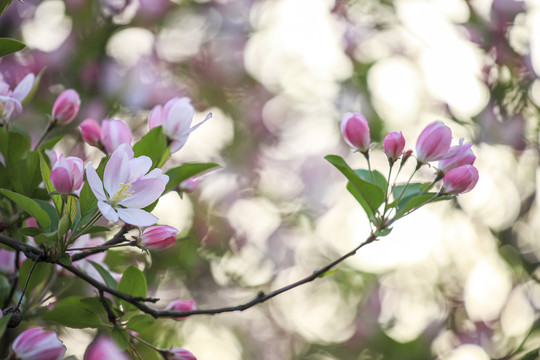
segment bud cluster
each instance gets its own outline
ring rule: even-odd
[[[386,177],[376,170],[371,170],[369,152],[376,144],[371,143],[369,123],[363,115],[357,113],[346,113],[341,120],[341,132],[346,143],[365,157],[368,163],[368,170],[353,170],[338,156],[330,155],[326,158],[349,179],[348,189],[358,200],[378,232],[389,229],[391,223],[428,203],[448,198],[448,196],[466,193],[474,188],[479,178],[478,171],[473,165],[476,158],[472,150],[472,144],[460,139],[458,145],[452,146],[452,133],[449,127],[439,120],[428,125],[420,134],[416,142],[415,151],[405,150],[406,142],[402,132],[391,131],[384,137],[383,146],[390,166]],[[421,167],[435,161],[438,161],[434,178],[431,183],[412,183],[413,176]],[[405,184],[397,184],[396,180],[404,165],[411,156],[415,157],[417,162],[416,167]],[[392,180],[392,167],[401,158],[397,173]],[[442,183],[436,192],[429,191],[442,179]]]

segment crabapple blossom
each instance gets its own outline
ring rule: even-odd
[[[463,165],[449,171],[444,177],[441,192],[447,194],[461,194],[466,193],[472,190],[478,182],[479,176],[477,169],[471,165]]]
[[[96,171],[92,166],[92,162],[88,163],[86,170],[87,180],[98,201],[97,205],[103,216],[111,221],[116,222],[120,219],[126,223],[138,226],[149,226],[155,224],[158,218],[142,209],[157,200],[164,190],[169,178],[163,174],[161,169],[154,169],[149,171],[152,165],[152,160],[146,156],[134,157],[133,149],[128,144],[121,144],[112,154],[104,170],[103,180],[101,180]]]
[[[166,310],[181,311],[191,311],[196,309],[196,304],[194,300],[175,300],[173,301],[172,301],[167,305]],[[176,320],[181,320],[185,319],[185,317],[177,317]]]
[[[438,166],[439,170],[445,173],[453,169],[463,165],[471,165],[475,162],[476,157],[472,151],[472,143],[467,143],[463,144],[463,139],[461,139],[459,145],[451,147],[448,153],[453,155],[439,161]]]
[[[116,119],[106,119],[102,121],[101,128],[101,141],[107,152],[109,154],[113,153],[121,144],[126,144],[131,145],[132,135],[131,131],[129,127],[124,121]]]
[[[56,100],[53,106],[52,113],[53,120],[58,122],[63,125],[70,124],[76,116],[78,114],[81,102],[79,95],[75,90],[71,89],[67,89],[60,94]]]
[[[394,131],[387,134],[385,138],[383,143],[384,151],[386,155],[390,161],[395,162],[401,155],[405,146],[405,140],[401,132]]]
[[[211,118],[212,114],[210,112],[203,121],[190,128],[194,113],[194,109],[189,98],[185,97],[179,98],[175,97],[167,102],[163,107],[160,105],[155,106],[149,116],[149,130],[162,125],[164,134],[171,140],[170,150],[171,154],[176,152],[184,146],[190,134],[206,121]]]
[[[147,228],[144,230],[140,239],[140,244],[144,247],[149,250],[163,250],[173,245],[177,241],[176,235],[179,231],[173,227],[165,225],[156,225]]]
[[[101,131],[101,126],[95,120],[88,118],[83,121],[79,126],[79,127],[83,141],[93,146],[99,146],[101,141],[102,136]]]
[[[449,150],[452,138],[451,130],[441,121],[435,121],[426,127],[421,133],[418,138],[416,146],[417,157],[418,163],[425,163],[430,161],[441,160],[446,156]]]
[[[62,343],[54,332],[45,332],[43,328],[34,328],[22,332],[14,341],[12,345],[12,350],[18,360],[56,360],[63,359],[66,349]]]
[[[170,360],[197,360],[195,356],[189,351],[181,348],[174,348],[167,351],[166,358]]]
[[[64,194],[71,194],[81,189],[83,183],[84,173],[84,168],[83,161],[76,157],[67,157],[65,158],[61,155],[59,159],[53,165],[50,176],[51,183],[58,192]]]
[[[353,113],[348,112],[343,115],[341,122],[341,131],[344,139],[348,145],[362,152],[368,152],[371,139],[369,126],[367,121],[363,115],[357,112]]]
[[[89,345],[85,352],[84,356],[84,360],[129,360],[129,358],[112,339],[102,336],[97,338],[93,343]]]

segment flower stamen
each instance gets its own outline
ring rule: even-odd
[[[121,188],[117,191],[113,198],[110,201],[111,205],[115,205],[124,199],[134,194],[134,191],[130,191],[132,184],[130,184],[120,183]]]

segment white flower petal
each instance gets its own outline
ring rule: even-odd
[[[107,203],[103,201],[98,201],[97,205],[99,209],[103,216],[109,220],[109,221],[116,222],[118,221],[118,214],[112,206]]]
[[[129,161],[130,176],[127,182],[132,183],[140,179],[145,174],[149,171],[152,165],[152,160],[147,156],[140,156]]]
[[[107,199],[105,194],[103,190],[103,184],[96,171],[93,167],[91,162],[87,163],[86,171],[87,181],[91,189],[98,200],[104,201]]]
[[[127,208],[129,209],[119,208],[117,210],[120,218],[125,222],[132,225],[141,226],[149,226],[155,224],[159,219],[153,215],[141,209]]]
[[[121,184],[125,184],[128,182],[129,174],[129,161],[128,154],[121,149],[117,149],[112,155],[109,160],[105,168],[103,180],[104,187],[107,192],[111,198],[114,197],[117,192],[121,187],[120,183]]]

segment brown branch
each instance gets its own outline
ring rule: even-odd
[[[155,318],[164,317],[176,318],[177,317],[186,317],[194,315],[211,315],[229,312],[243,311],[268,300],[280,294],[312,281],[313,281],[346,259],[356,254],[359,249],[375,241],[377,237],[372,233],[368,238],[354,249],[302,279],[298,281],[282,287],[268,293],[260,292],[251,300],[245,303],[234,306],[206,309],[198,309],[186,311],[159,310],[145,304],[144,302],[155,302],[159,299],[149,298],[134,297],[107,286],[91,277],[74,266],[57,263],[95,288],[101,293],[106,292],[130,303],[143,312],[149,314]],[[15,249],[32,254],[40,250],[16,240],[4,236],[0,234],[0,243],[3,243]]]
[[[115,245],[127,241],[125,235],[132,227],[131,225],[125,224],[114,237],[110,240],[99,246],[106,246]],[[72,262],[78,261],[87,257],[107,250],[101,248],[93,250],[86,251],[82,251],[71,256]]]

